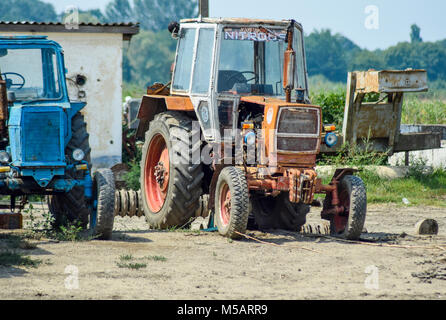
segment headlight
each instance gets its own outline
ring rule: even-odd
[[[252,131],[248,132],[244,137],[244,140],[246,144],[250,146],[255,144],[256,140],[256,136],[254,132]]]
[[[82,161],[84,159],[85,155],[86,154],[82,151],[84,150],[79,149],[75,149],[72,154],[73,159],[76,161]]]
[[[5,151],[0,151],[0,163],[6,164],[9,163],[10,159],[10,155]]]
[[[337,135],[333,132],[332,132],[325,134],[325,138],[324,141],[327,146],[327,147],[331,148],[335,146],[337,143],[338,139]]]

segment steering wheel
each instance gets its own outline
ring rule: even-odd
[[[13,72],[4,72],[6,73],[1,73],[1,75],[4,81],[6,81],[7,90],[13,87],[17,87],[17,89],[22,89],[25,84],[25,79],[21,74]],[[8,78],[8,75],[11,75],[19,77],[22,81],[21,83],[14,83],[12,79]]]
[[[256,82],[258,82],[259,76],[258,74],[252,71],[241,71],[238,73],[236,73],[228,78],[227,80],[228,82],[234,78],[238,76],[242,75],[246,73],[249,73],[254,75],[255,76],[247,80],[245,77],[244,83],[248,83],[249,81],[256,80]]]

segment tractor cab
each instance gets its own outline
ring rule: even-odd
[[[171,88],[171,95],[189,96],[197,114],[205,136],[208,141],[218,141],[217,134],[223,134],[223,130],[237,127],[236,120],[237,110],[242,97],[259,97],[263,99],[276,99],[285,100],[286,95],[285,88],[290,89],[291,99],[303,102],[308,101],[307,76],[303,40],[302,26],[292,20],[277,21],[238,19],[216,19],[206,18],[183,20],[172,33],[178,40],[177,53]],[[294,53],[287,58],[286,51],[291,46]],[[284,63],[288,73],[284,82]]]
[[[14,37],[15,42],[6,44],[7,39],[13,40],[11,37],[4,37],[0,49],[0,65],[1,75],[6,84],[6,88],[12,98],[13,102],[22,103],[34,101],[55,101],[60,100],[66,97],[65,88],[61,80],[64,75],[61,53],[61,48],[47,40],[46,37]]]

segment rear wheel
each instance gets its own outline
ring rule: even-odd
[[[90,211],[84,197],[84,188],[80,186],[76,186],[70,191],[66,193],[48,196],[47,199],[49,210],[54,218],[54,224],[56,228],[70,223],[79,223],[83,228],[87,227],[89,215]],[[75,149],[81,149],[85,155],[84,160],[90,164],[90,155],[91,151],[89,143],[89,137],[83,115],[78,112],[72,119],[72,137],[66,148],[66,154],[73,163],[72,154]],[[67,172],[66,177],[74,179],[82,179],[85,172],[83,171],[75,171],[73,172]]]
[[[193,154],[200,151],[200,139],[192,139],[193,135],[200,132],[192,132],[192,119],[178,112],[166,112],[157,115],[150,124],[150,128],[146,133],[145,142],[142,150],[141,171],[141,185],[142,203],[146,219],[150,226],[163,229],[173,227],[179,227],[187,225],[190,221],[199,205],[199,199],[202,194],[201,184],[204,175],[200,158],[193,159]]]
[[[348,175],[341,179],[338,188],[338,194],[340,205],[344,207],[344,212],[340,214],[335,215],[330,218],[330,233],[335,236],[351,240],[359,239],[365,223],[367,206],[366,188],[362,180],[356,176]],[[331,196],[326,196],[325,207],[327,207],[331,201]]]
[[[240,169],[233,167],[226,167],[220,172],[216,186],[215,197],[215,210],[214,217],[219,233],[224,236],[234,239],[238,239],[242,236],[238,233],[245,233],[247,226],[249,214],[249,194],[247,181],[244,172]]]
[[[252,198],[252,208],[257,226],[261,229],[265,230],[270,229],[280,229],[292,231],[300,231],[302,226],[306,223],[306,216],[310,210],[310,206],[305,204],[300,203],[296,204],[289,201],[288,193],[282,193],[276,197],[254,196]]]

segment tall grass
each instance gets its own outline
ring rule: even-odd
[[[367,187],[367,197],[368,203],[392,203],[400,205],[404,205],[401,199],[405,198],[409,200],[410,205],[416,206],[419,205],[426,205],[442,207],[446,207],[446,171],[442,169],[436,169],[429,173],[424,173],[420,170],[414,167],[405,178],[393,179],[384,179],[380,177],[374,172],[366,170],[361,171],[359,175],[363,180]]]
[[[446,124],[446,100],[435,99],[421,99],[417,97],[408,97],[406,98],[403,105],[402,118],[402,123],[407,124]]]

